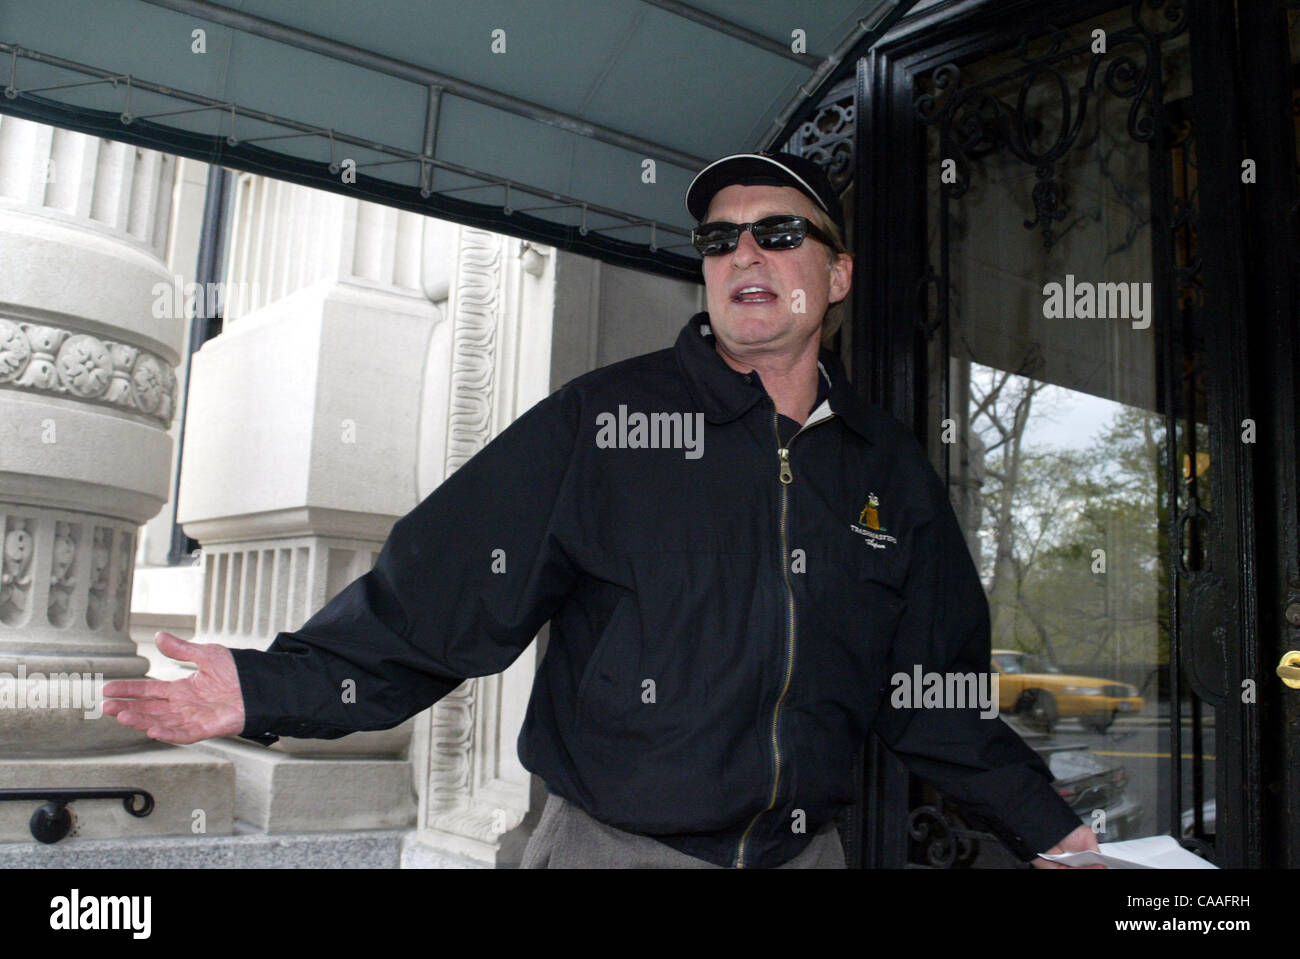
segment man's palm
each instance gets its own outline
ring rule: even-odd
[[[173,681],[149,680],[113,680],[104,685],[104,711],[125,725],[145,731],[150,738],[174,744],[189,744],[204,739],[238,734],[245,725],[244,706],[233,656],[228,648],[218,644],[195,644],[164,632],[156,633],[158,651],[172,659],[196,664],[198,671],[189,677]]]

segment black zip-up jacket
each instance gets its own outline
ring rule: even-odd
[[[820,353],[823,399],[802,427],[778,414],[756,373],[739,374],[717,354],[704,312],[689,320],[673,347],[607,366],[574,379],[524,413],[394,526],[372,571],[354,581],[295,632],[280,633],[267,651],[233,650],[246,710],[244,737],[268,744],[281,735],[319,739],[394,726],[452,691],[464,678],[495,674],[510,665],[549,619],[551,628],[518,743],[521,762],[557,793],[615,828],[648,835],[718,866],[765,867],[787,862],[854,796],[851,771],[857,750],[873,726],[893,752],[1026,860],[1056,844],[1081,822],[1052,788],[1048,767],[1001,718],[980,718],[979,708],[894,708],[892,677],[900,673],[988,673],[991,668],[988,605],[941,480],[902,424],[856,395],[834,353]],[[637,413],[652,425],[702,422],[702,446],[693,430],[636,432]],[[341,693],[348,679],[355,683],[355,701]]]

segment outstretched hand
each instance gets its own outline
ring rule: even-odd
[[[1050,854],[1057,854],[1090,851],[1099,852],[1099,844],[1095,834],[1088,825],[1080,825],[1059,843],[1046,851]],[[1071,866],[1036,857],[1032,862],[1033,867],[1046,869],[1051,868],[1094,868],[1103,869],[1108,867],[1101,864],[1095,864],[1087,866]]]
[[[188,642],[166,632],[156,633],[157,648],[170,659],[193,663],[199,668],[196,673],[180,680],[115,680],[105,683],[103,712],[125,725],[145,731],[150,738],[177,745],[188,744],[209,738],[236,735],[243,730],[245,722],[244,706],[233,655],[227,647],[215,643],[203,644]]]

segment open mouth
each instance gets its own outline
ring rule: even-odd
[[[732,301],[738,303],[766,303],[775,301],[778,297],[770,290],[760,286],[746,286],[739,289],[733,294]]]

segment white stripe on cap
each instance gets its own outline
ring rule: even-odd
[[[718,159],[699,172],[688,187],[685,196],[689,196],[696,183],[707,172],[718,165],[740,158],[749,158],[761,160],[770,163],[801,184],[806,188],[809,196],[829,215],[831,211],[821,199],[817,191],[801,177],[788,167],[776,160],[760,154],[745,153],[732,155]],[[688,215],[693,216],[688,205],[687,209]]]

